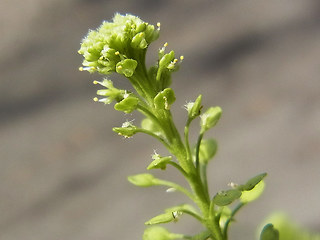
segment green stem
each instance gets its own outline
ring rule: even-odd
[[[188,118],[186,125],[184,129],[185,145],[186,145],[187,157],[189,163],[192,164],[192,155],[190,146],[189,141],[189,130],[192,119]]]
[[[245,204],[245,203],[240,202],[233,210],[230,216],[227,220],[224,226],[223,231],[224,240],[227,240],[228,238],[228,228],[230,223],[233,219],[235,215]]]
[[[210,198],[209,196],[210,196],[208,187],[207,174],[207,164],[203,164],[199,165],[201,166],[200,172],[202,181],[203,183],[203,187],[205,191],[207,196]]]
[[[173,166],[181,172],[186,179],[188,177],[187,173],[183,170],[181,166],[175,162],[169,161],[171,162],[167,163]]]
[[[161,142],[166,148],[170,149],[170,145],[162,138],[150,131],[142,128],[139,128],[135,131],[137,132],[141,132],[149,135],[155,138]]]
[[[210,205],[208,213],[209,211],[209,216],[207,222],[207,227],[212,233],[216,240],[224,240],[221,229],[219,225],[219,219],[215,217],[214,204],[211,200]]]
[[[195,166],[196,164],[196,170],[197,168],[198,172],[200,172],[199,167],[199,155],[201,142],[204,134],[203,133],[199,133],[201,134],[199,135],[196,147],[196,161]]]
[[[158,185],[169,186],[167,187],[173,188],[183,193],[187,196],[193,201],[195,201],[195,196],[190,192],[183,187],[175,183],[168,181],[160,179],[158,179]]]

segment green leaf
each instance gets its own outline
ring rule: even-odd
[[[241,196],[240,198],[241,202],[246,203],[248,203],[253,201],[260,197],[264,190],[265,184],[263,180],[261,180],[254,188],[248,191],[243,191]]]
[[[279,240],[279,234],[278,230],[274,228],[272,224],[267,224],[263,229],[260,236],[260,240]]]
[[[222,191],[220,192],[215,195],[212,201],[213,201],[213,203],[219,206],[225,206],[230,204],[241,196],[241,191],[240,191],[236,189],[230,189],[232,190]]]
[[[128,176],[128,181],[137,186],[142,187],[148,187],[152,186],[157,185],[157,180],[153,175],[144,173],[145,174],[140,174],[136,175]]]
[[[176,99],[175,96],[174,92],[171,88],[167,88],[157,94],[154,99],[154,105],[156,109],[163,109],[168,110],[170,109],[170,105],[173,104]]]
[[[246,184],[242,185],[239,185],[237,188],[238,190],[243,191],[248,191],[252,190],[255,186],[267,176],[267,173],[264,173],[260,174],[248,180]]]

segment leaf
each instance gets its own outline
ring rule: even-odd
[[[236,189],[230,189],[232,190],[222,191],[220,192],[215,195],[212,201],[213,201],[213,203],[219,206],[225,206],[230,204],[241,196],[241,191],[240,191]]]
[[[260,236],[260,240],[279,240],[279,232],[278,230],[274,228],[272,224],[269,224],[265,225],[262,231]]]
[[[267,173],[264,173],[260,174],[248,180],[246,184],[242,185],[239,185],[237,188],[238,190],[243,191],[248,191],[252,190],[255,186],[267,176]]]

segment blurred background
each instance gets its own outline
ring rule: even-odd
[[[95,96],[96,86],[92,85],[92,80],[101,80],[102,76],[77,71],[83,59],[77,53],[81,40],[90,29],[95,29],[104,20],[111,20],[115,12],[136,14],[151,24],[161,23],[161,38],[150,46],[148,62],[153,62],[156,51],[167,41],[169,50],[175,49],[177,56],[184,55],[185,59],[179,72],[174,75],[173,87],[178,97],[173,109],[177,122],[183,125],[186,119],[186,113],[182,106],[203,93],[205,107],[219,105],[224,109],[224,114],[218,126],[209,134],[219,141],[219,153],[209,167],[210,184],[212,193],[225,188],[229,182],[243,183],[250,177],[262,172],[268,172],[266,191],[262,197],[241,211],[232,225],[230,239],[256,239],[256,228],[272,211],[282,210],[300,224],[311,230],[320,231],[319,185],[320,167],[320,2],[316,0],[271,0],[267,1],[209,0],[151,0],[124,1],[106,0],[1,0],[0,5],[0,77],[0,240],[66,240],[141,239],[145,221],[161,212],[163,208],[187,201],[177,193],[166,193],[164,188],[140,189],[129,184],[126,179],[127,175],[144,172],[154,148],[161,154],[167,154],[157,142],[145,136],[136,135],[133,139],[125,140],[113,133],[111,128],[131,119],[138,123],[141,118],[137,115],[125,115],[114,111],[112,106],[94,103],[91,99]],[[172,224],[168,227],[176,232],[192,233],[200,229],[197,223],[185,216],[178,224]],[[155,172],[155,175],[181,181],[170,169],[166,174]],[[118,77],[115,86],[126,86],[125,80]],[[194,123],[193,141],[198,130]]]

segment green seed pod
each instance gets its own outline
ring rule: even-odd
[[[130,176],[128,176],[128,181],[133,184],[140,187],[148,187],[152,186],[157,185],[157,182],[153,175],[144,173],[145,174],[141,174]]]
[[[222,109],[219,107],[210,107],[205,113],[200,116],[201,118],[200,124],[201,128],[200,134],[201,133],[203,133],[216,125],[221,116],[222,112]]]

